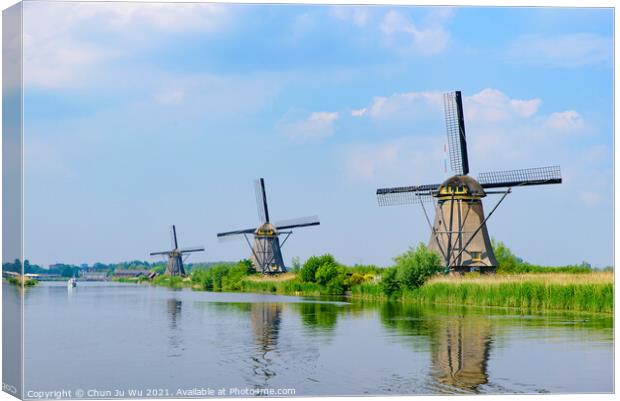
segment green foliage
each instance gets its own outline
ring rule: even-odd
[[[336,265],[331,263],[322,264],[316,271],[315,276],[315,282],[321,285],[327,285],[331,281],[337,277],[339,273],[338,269]]]
[[[301,265],[300,258],[297,256],[296,256],[292,258],[292,265],[290,271],[294,273],[298,273],[301,269]]]
[[[316,273],[319,268],[323,265],[337,265],[337,264],[333,256],[329,254],[327,254],[320,256],[311,256],[304,264],[299,273],[299,277],[302,282],[316,282]]]
[[[448,283],[442,282],[433,282],[403,296],[411,301],[425,303],[512,307],[524,309],[553,309],[613,313],[613,283],[566,284],[550,283],[541,280],[526,282],[505,282],[484,284],[473,282]]]
[[[400,283],[397,277],[397,271],[396,267],[386,268],[386,269],[381,276],[381,280],[379,284],[379,287],[383,293],[389,297],[395,294],[400,291]]]
[[[191,280],[192,284],[202,289],[212,291],[237,291],[242,289],[241,282],[248,275],[252,274],[253,270],[252,263],[248,260],[244,260],[232,265],[225,263],[214,265],[207,269],[196,268],[191,275]]]
[[[591,265],[585,261],[578,265],[572,265],[555,267],[535,265],[525,262],[514,254],[503,242],[492,239],[491,242],[496,259],[498,263],[498,267],[496,271],[499,274],[512,274],[535,273],[589,273],[593,271]]]
[[[421,286],[431,277],[441,271],[441,260],[438,254],[431,251],[421,242],[415,249],[411,248],[407,251],[394,259],[396,263],[396,278],[402,288],[407,289],[414,289]]]

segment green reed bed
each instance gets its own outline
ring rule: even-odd
[[[485,276],[471,278],[445,277],[431,280],[419,288],[394,294],[392,298],[407,302],[413,302],[433,304],[443,304],[512,307],[526,309],[548,309],[613,313],[613,275],[606,273],[592,273],[583,275],[555,274],[551,275],[531,274],[508,276]],[[357,288],[351,293],[355,296],[374,298],[378,290],[367,285],[367,288]]]

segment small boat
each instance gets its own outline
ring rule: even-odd
[[[70,278],[67,282],[67,286],[68,288],[72,288],[76,287],[76,279],[74,278]]]

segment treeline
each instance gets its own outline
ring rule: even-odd
[[[590,263],[585,261],[576,265],[554,266],[544,266],[531,264],[516,256],[503,242],[492,239],[492,246],[498,263],[497,274],[504,274],[539,273],[589,273],[595,271],[613,271],[613,267],[609,266],[602,268],[593,268]]]
[[[46,274],[59,275],[63,277],[68,277],[79,276],[81,272],[85,271],[96,272],[104,272],[108,274],[112,274],[116,271],[123,270],[147,270],[154,271],[162,275],[165,271],[166,263],[161,261],[151,263],[147,261],[137,260],[106,264],[98,262],[91,265],[84,264],[80,265],[58,263],[51,265],[47,268],[31,263],[27,258],[23,265],[23,270],[24,274]],[[16,259],[12,262],[3,263],[2,267],[3,271],[9,272],[22,273],[22,267],[19,259]],[[191,263],[185,265],[186,270],[190,272],[194,269],[206,269],[225,262],[218,262],[204,263]]]

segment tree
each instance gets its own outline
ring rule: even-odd
[[[412,248],[395,258],[396,266],[396,278],[402,287],[409,289],[417,288],[424,284],[430,277],[441,271],[441,260],[438,254],[430,250],[421,242],[416,249]]]
[[[323,265],[331,264],[332,265],[337,265],[337,263],[332,255],[327,254],[320,256],[311,256],[304,264],[299,273],[299,277],[301,281],[306,282],[316,282],[316,273],[319,268]]]
[[[317,270],[315,274],[315,282],[321,285],[326,285],[338,276],[338,269],[336,265],[331,263],[327,263],[320,266]]]
[[[515,256],[512,252],[503,242],[492,239],[491,242],[492,246],[496,259],[498,263],[497,273],[516,273],[521,271],[523,263],[519,258]]]

